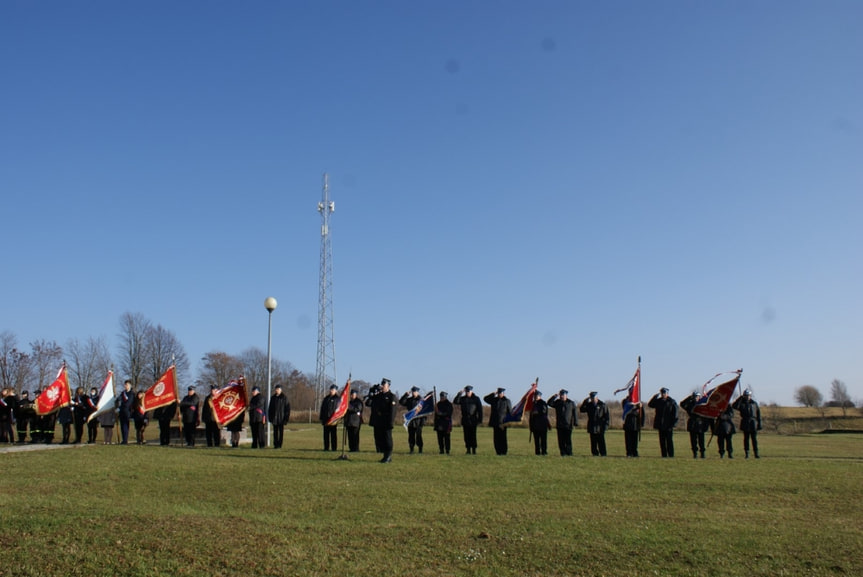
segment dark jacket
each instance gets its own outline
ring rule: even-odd
[[[200,422],[200,399],[196,393],[193,393],[183,398],[180,404],[180,410],[183,425],[192,425],[197,426]]]
[[[694,413],[693,411],[700,395],[692,394],[680,402],[680,408],[683,408],[688,417],[687,422],[687,431],[694,432],[705,432],[711,429],[712,419]]]
[[[404,407],[409,411],[413,410],[424,397],[419,396],[415,396],[411,393],[405,392],[399,401],[399,404]],[[411,419],[408,423],[408,429],[417,429],[422,427],[425,423],[425,417]]]
[[[529,427],[532,432],[546,432],[550,427],[548,419],[548,404],[542,399],[535,400],[529,416]]]
[[[556,417],[556,429],[570,430],[574,427],[578,426],[578,420],[575,402],[568,398],[565,401],[556,394],[553,394],[547,404],[555,409]]]
[[[265,423],[266,409],[264,402],[264,397],[259,393],[251,396],[248,403],[249,421],[250,424],[261,423]]]
[[[454,409],[453,405],[448,399],[442,399],[435,405],[434,430],[442,432],[450,432],[452,428],[452,417]]]
[[[738,411],[741,419],[740,424],[741,431],[746,432],[753,432],[762,429],[762,424],[759,406],[757,402],[751,399],[747,400],[745,396],[740,396],[734,402],[732,406],[734,410]]]
[[[678,420],[678,403],[668,395],[664,400],[659,394],[655,394],[648,403],[648,407],[655,410],[653,425],[654,429],[667,431],[672,430],[676,427]]]
[[[340,401],[340,396],[337,394],[329,394],[324,397],[322,402],[319,415],[319,419],[322,424],[325,424],[335,412]]]
[[[153,411],[153,418],[163,425],[167,425],[176,417],[178,404],[173,402],[168,405],[158,408]]]
[[[488,424],[489,427],[501,427],[505,424],[505,419],[511,411],[511,402],[506,396],[498,396],[497,393],[491,393],[483,398],[484,401],[491,406],[490,416]]]
[[[454,404],[460,406],[461,412],[461,422],[462,426],[468,426],[475,427],[481,423],[483,411],[481,399],[475,394],[465,395],[463,395],[461,391],[455,395]]]
[[[627,412],[624,418],[623,429],[626,431],[638,431],[642,429],[645,423],[645,414],[641,403],[637,403]],[[623,400],[622,405],[625,412],[628,404],[633,405],[628,400]]]
[[[352,428],[356,428],[361,426],[363,422],[363,414],[364,406],[363,401],[359,398],[349,399],[347,411],[344,418],[344,423],[346,427]]]
[[[714,434],[719,437],[724,437],[733,435],[737,432],[733,421],[734,415],[734,409],[730,403],[725,410],[719,416],[716,420],[714,426]]]
[[[131,419],[133,415],[133,411],[135,402],[135,395],[134,391],[126,391],[124,386],[124,391],[121,391],[116,401],[116,406],[120,419]]]
[[[395,420],[397,409],[397,399],[391,390],[386,392],[381,392],[371,397],[367,402],[370,406],[372,415],[374,420],[374,426],[379,428],[392,429]]]
[[[283,394],[274,394],[270,400],[267,413],[271,424],[276,425],[285,425],[289,422],[291,407],[287,397]]]
[[[586,413],[588,418],[587,429],[588,433],[594,434],[603,433],[607,430],[610,418],[608,409],[606,405],[603,401],[599,400],[594,404],[589,397],[583,401],[580,407],[580,412]]]

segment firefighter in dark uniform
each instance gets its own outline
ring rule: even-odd
[[[268,416],[273,432],[273,447],[277,449],[281,448],[283,444],[284,427],[288,424],[290,416],[291,408],[290,403],[287,398],[283,393],[281,384],[277,384],[273,395],[270,400],[268,408]]]
[[[252,439],[252,448],[258,448],[263,449],[266,445],[266,410],[265,399],[260,393],[260,388],[254,385],[248,407],[249,417],[250,432]]]
[[[483,412],[482,403],[478,396],[474,394],[472,386],[468,385],[463,390],[458,392],[453,402],[455,405],[459,405],[461,410],[461,422],[466,450],[466,454],[476,454],[477,444],[476,430],[482,419]]]
[[[658,434],[662,458],[674,458],[673,431],[677,424],[679,417],[678,415],[679,411],[677,402],[668,395],[668,389],[663,387],[658,394],[655,394],[648,403],[648,407],[655,410],[653,424],[653,428],[657,430]]]
[[[638,457],[638,446],[640,438],[640,432],[645,423],[645,415],[641,401],[637,403],[632,403],[630,395],[622,401],[623,417],[623,426],[625,439],[626,457]]]
[[[319,419],[323,427],[323,437],[324,451],[337,451],[337,425],[328,425],[326,424],[338,408],[340,399],[338,393],[338,387],[333,383],[329,389],[329,394],[325,396],[322,402],[319,415]]]
[[[191,447],[195,447],[195,435],[197,426],[200,424],[200,399],[196,393],[196,388],[193,386],[189,386],[187,395],[180,401],[180,410],[183,430],[186,446]]]
[[[758,403],[752,399],[751,391],[747,388],[743,393],[733,404],[733,409],[737,411],[740,415],[740,428],[743,433],[743,440],[744,444],[745,458],[749,458],[750,444],[756,459],[760,458],[757,441],[757,431],[762,430],[762,424],[760,410]]]
[[[596,391],[589,392],[589,397],[584,399],[580,407],[580,412],[586,413],[588,418],[587,429],[590,437],[591,453],[594,456],[607,456],[605,437],[605,433],[609,424],[609,411],[605,403],[599,399]]]
[[[547,404],[555,409],[556,419],[556,427],[559,449],[561,456],[573,456],[572,437],[572,429],[578,425],[577,412],[575,402],[568,398],[568,390],[562,389],[556,394],[552,395]]]
[[[370,396],[367,401],[371,408],[376,445],[383,454],[380,463],[390,463],[393,450],[392,430],[397,408],[397,399],[390,389],[390,379],[383,378],[380,387]]]
[[[732,438],[736,431],[733,420],[734,414],[734,410],[730,403],[729,403],[725,410],[719,415],[714,424],[714,433],[717,438],[718,450],[721,459],[727,451],[728,459],[733,459],[733,451]]]
[[[680,406],[687,414],[687,428],[690,438],[690,442],[693,458],[698,458],[699,454],[702,459],[705,458],[705,434],[711,427],[713,420],[709,418],[694,413],[694,409],[702,395],[696,389],[692,394],[681,401]]]
[[[483,400],[491,406],[490,416],[488,426],[493,428],[493,439],[496,455],[506,455],[508,451],[507,430],[504,419],[508,416],[512,409],[510,400],[506,397],[504,388],[498,388],[496,392],[485,396]]]
[[[125,445],[128,444],[128,440],[130,428],[130,423],[133,417],[135,401],[135,394],[132,390],[132,383],[129,379],[124,382],[124,388],[117,399],[116,404],[120,424],[121,440],[121,444]]]
[[[213,393],[216,389],[216,385],[210,385],[210,392],[205,398],[203,402],[201,419],[204,424],[205,430],[205,435],[207,447],[219,447],[221,439],[220,428],[213,411],[212,401]]]
[[[453,404],[448,400],[448,396],[446,392],[440,392],[440,398],[435,407],[434,426],[437,436],[440,454],[450,454],[451,446],[451,439]]]
[[[26,439],[29,427],[32,440],[32,424],[35,414],[34,403],[29,397],[29,391],[22,391],[20,399],[17,402],[13,413],[15,417],[18,439],[18,443],[24,443]]]
[[[411,419],[408,423],[407,427],[408,431],[408,439],[410,454],[414,453],[415,446],[420,454],[423,452],[423,444],[422,430],[425,423],[425,417]],[[422,399],[420,395],[420,389],[414,385],[409,392],[404,393],[399,402],[401,406],[405,407],[408,412],[414,409]]]
[[[171,423],[176,417],[178,409],[178,403],[175,401],[167,405],[155,409],[153,413],[154,418],[157,420],[159,428],[160,446],[170,446],[170,434]]]
[[[533,436],[536,455],[547,455],[547,436],[549,427],[548,414],[548,405],[542,398],[542,393],[535,390],[533,404],[529,418],[529,429]]]
[[[347,436],[349,452],[358,452],[360,443],[360,429],[363,422],[363,414],[364,406],[363,402],[358,396],[358,391],[355,389],[351,389],[347,411],[344,418],[344,425],[347,432]]]

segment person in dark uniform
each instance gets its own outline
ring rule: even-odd
[[[14,443],[14,409],[17,405],[17,398],[12,388],[3,388],[0,392],[0,443]]]
[[[474,394],[472,386],[468,385],[463,390],[458,392],[454,400],[454,404],[460,406],[461,412],[461,422],[466,450],[466,454],[476,454],[477,444],[476,430],[482,419],[483,412],[482,403],[478,396]]]
[[[323,427],[323,437],[324,451],[335,451],[338,449],[337,440],[337,425],[328,425],[326,424],[338,408],[340,400],[338,393],[338,388],[335,384],[331,384],[329,390],[329,394],[325,396],[322,402],[319,415],[319,419]]]
[[[83,433],[85,425],[89,416],[92,412],[89,402],[89,397],[86,395],[83,387],[78,387],[72,399],[74,430],[75,435],[73,443],[78,444],[82,441]]]
[[[291,407],[287,397],[283,394],[283,390],[281,384],[276,384],[274,391],[268,406],[268,416],[273,432],[273,447],[277,449],[281,448],[283,443],[284,429],[288,422],[290,417]]]
[[[408,439],[410,454],[414,453],[415,446],[420,454],[423,452],[423,444],[422,430],[425,423],[425,417],[411,419],[407,425],[408,435]],[[408,412],[412,410],[419,404],[422,399],[419,387],[413,386],[409,392],[404,393],[399,402],[401,406],[405,407]]]
[[[195,447],[195,437],[196,429],[200,423],[200,399],[196,393],[196,386],[189,386],[187,395],[181,401],[179,406],[185,442],[187,447]]]
[[[709,418],[694,413],[694,409],[702,395],[696,390],[691,394],[680,402],[680,406],[687,414],[687,430],[689,434],[692,453],[694,458],[698,458],[699,454],[702,459],[705,458],[705,434],[711,427],[713,420]]]
[[[383,378],[379,390],[369,398],[367,402],[370,406],[374,421],[374,432],[377,445],[383,454],[381,463],[390,463],[393,450],[392,430],[397,410],[397,400],[395,396],[390,390],[390,379]]]
[[[240,435],[244,428],[245,412],[241,411],[235,418],[226,424],[226,429],[230,432],[231,436],[230,440],[231,446],[235,448],[239,446]]]
[[[450,454],[451,444],[452,417],[454,408],[452,403],[448,400],[448,396],[446,392],[439,393],[440,399],[435,406],[434,423],[434,428],[437,434],[438,445],[440,454]]]
[[[121,442],[124,445],[128,444],[128,440],[130,429],[130,423],[133,417],[133,413],[135,401],[135,395],[132,389],[132,382],[128,379],[124,381],[124,389],[117,398],[116,405],[118,412],[118,416],[120,424]]]
[[[733,451],[732,438],[736,431],[733,421],[734,414],[734,410],[730,402],[725,410],[719,415],[714,424],[714,433],[717,438],[718,450],[721,459],[727,453],[729,459],[733,459]]]
[[[668,395],[669,390],[663,386],[658,394],[655,394],[648,403],[648,407],[654,409],[654,413],[653,428],[658,431],[658,435],[662,458],[674,458],[673,431],[677,424],[679,417],[679,410],[677,402]]]
[[[204,424],[205,430],[205,435],[207,447],[220,447],[221,436],[219,424],[214,414],[212,402],[213,392],[218,388],[214,385],[210,385],[210,392],[205,398],[203,402],[201,419]]]
[[[605,403],[599,399],[597,391],[592,391],[587,398],[584,399],[580,407],[580,412],[586,413],[588,418],[587,429],[590,437],[591,453],[594,456],[607,456],[605,437],[605,432],[608,427],[610,418],[608,409]]]
[[[534,440],[535,454],[540,456],[547,455],[547,436],[549,427],[548,414],[548,405],[542,398],[542,393],[535,390],[533,404],[529,418],[529,428]]]
[[[170,446],[170,436],[171,422],[176,418],[179,404],[175,401],[167,405],[158,408],[153,411],[153,417],[158,421],[159,430],[160,446]]]
[[[645,416],[641,402],[633,403],[629,395],[622,402],[623,416],[623,425],[625,441],[626,457],[638,457],[638,446],[640,438],[640,432],[645,423]]]
[[[132,415],[135,431],[136,444],[141,445],[145,443],[144,437],[146,428],[149,422],[149,418],[147,413],[144,409],[144,401],[145,393],[142,391],[138,391],[135,396],[135,403],[133,408]]]
[[[493,441],[496,454],[501,456],[506,455],[508,451],[507,430],[505,426],[505,417],[508,416],[512,409],[510,400],[506,397],[504,388],[498,388],[496,392],[488,394],[482,399],[491,406],[490,416],[488,426],[493,428]]]
[[[29,398],[29,391],[22,391],[20,397],[17,402],[13,413],[15,418],[18,438],[18,443],[25,443],[29,428],[32,437],[32,422],[35,415],[35,410],[33,401]]]
[[[574,427],[578,426],[578,420],[575,402],[568,398],[568,391],[562,388],[558,393],[549,398],[548,405],[555,409],[556,419],[556,427],[559,449],[561,456],[573,456],[572,437],[572,431]]]
[[[349,452],[358,452],[360,443],[360,429],[363,422],[363,414],[364,406],[363,402],[358,396],[358,391],[355,389],[351,389],[347,411],[344,418],[344,423],[347,433]]]
[[[762,430],[762,424],[760,410],[758,403],[752,399],[751,390],[746,389],[741,397],[737,397],[732,406],[740,415],[740,428],[743,433],[743,438],[745,458],[749,459],[750,443],[755,459],[760,459],[757,440],[757,431]]]
[[[87,444],[94,444],[96,441],[98,432],[99,424],[98,418],[89,418],[96,410],[98,405],[99,397],[98,389],[95,387],[91,387],[89,394],[85,400],[88,413],[87,420],[88,439]]]
[[[266,429],[265,425],[266,417],[266,408],[263,397],[260,393],[260,387],[254,386],[251,391],[251,395],[248,408],[249,416],[250,432],[252,439],[252,448],[265,448],[266,444]]]

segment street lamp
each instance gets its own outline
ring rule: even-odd
[[[264,306],[268,312],[268,325],[267,368],[267,403],[269,403],[272,395],[271,386],[271,337],[272,313],[277,307],[277,300],[272,297],[267,297],[264,302]],[[267,446],[272,447],[272,428],[269,417],[267,420]]]

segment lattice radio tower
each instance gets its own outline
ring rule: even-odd
[[[334,211],[334,202],[329,198],[328,175],[324,172],[323,181],[322,199],[318,204],[318,211],[321,215],[321,234],[320,257],[317,355],[315,393],[315,407],[319,406],[330,385],[336,383],[335,349],[334,344],[332,278],[332,252],[329,222],[330,216]]]

